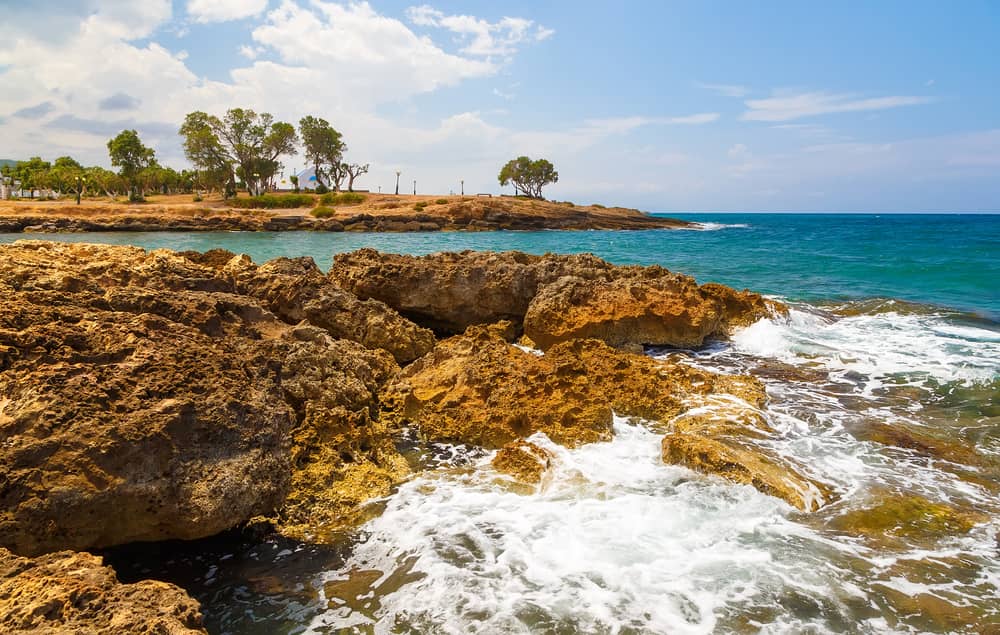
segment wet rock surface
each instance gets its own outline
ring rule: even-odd
[[[129,584],[120,583],[111,567],[104,566],[101,558],[90,554],[65,551],[48,554],[32,559],[17,556],[0,547],[0,628],[6,633],[91,633],[97,635],[141,634],[190,635],[208,633],[203,627],[199,604],[178,587],[169,583],[147,580]]]

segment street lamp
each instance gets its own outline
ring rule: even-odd
[[[86,181],[85,177],[76,176],[76,183],[77,184],[76,191],[76,204],[80,206],[81,202],[82,188]]]
[[[460,181],[461,187],[461,191],[460,189],[461,195],[462,196],[464,196],[464,180],[462,180]]]
[[[416,180],[414,180],[413,183],[413,194],[415,197],[416,193]]]
[[[255,195],[260,195],[260,174],[256,172],[253,174],[254,180],[254,185]]]
[[[399,180],[401,173],[402,172],[398,170],[395,172],[396,176],[396,182],[395,193],[398,197],[399,193]]]

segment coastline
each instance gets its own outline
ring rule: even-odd
[[[283,231],[356,232],[589,230],[627,230],[697,228],[696,223],[620,207],[580,206],[571,203],[509,197],[423,196],[366,194],[363,203],[330,209],[328,217],[315,218],[308,208],[264,210],[235,208],[220,200],[193,203],[188,195],[155,197],[146,204],[111,203],[90,200],[77,207],[66,201],[5,201],[0,204],[0,233],[55,233],[121,231],[128,232],[169,231],[184,232],[227,231],[279,232]]]

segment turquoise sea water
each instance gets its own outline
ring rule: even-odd
[[[233,534],[190,543],[135,544],[106,554],[124,582],[153,577],[177,583],[202,602],[209,632],[257,635],[316,633],[779,633],[979,633],[1000,630],[1000,226],[999,215],[674,214],[704,224],[702,230],[363,234],[359,233],[127,233],[0,235],[0,243],[29,238],[203,250],[219,247],[249,254],[258,263],[277,256],[310,256],[327,269],[334,254],[364,247],[413,254],[469,249],[594,253],[616,263],[658,264],[696,277],[781,296],[790,302],[790,315],[760,321],[698,351],[646,350],[652,356],[671,356],[705,370],[756,375],[766,386],[768,403],[760,412],[770,433],[743,441],[783,458],[830,491],[823,509],[805,514],[750,487],[663,463],[660,452],[664,421],[639,425],[616,419],[614,440],[567,450],[536,434],[531,438],[553,456],[548,474],[533,492],[512,484],[491,468],[492,453],[463,446],[427,446],[426,456],[435,458],[379,503],[381,513],[335,546],[318,547],[271,536],[264,540]],[[698,407],[730,417],[732,399],[723,395]]]
[[[323,269],[330,266],[333,254],[370,246],[388,252],[422,254],[445,250],[520,250],[532,253],[558,252],[563,253],[590,252],[618,264],[658,264],[694,276],[701,282],[714,281],[798,300],[833,300],[878,297],[900,299],[968,311],[995,320],[1000,319],[1000,215],[860,214],[670,214],[707,224],[709,231],[585,231],[404,233],[400,234],[291,232],[283,233],[114,233],[39,235],[0,234],[0,242],[29,238],[139,245],[143,247],[202,250],[219,247],[248,254],[259,262],[278,256],[312,256]]]

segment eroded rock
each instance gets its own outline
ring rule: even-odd
[[[96,635],[142,634],[189,635],[208,633],[203,627],[199,604],[178,587],[168,583],[148,580],[130,584],[120,583],[111,567],[104,566],[101,558],[90,554],[65,551],[45,555],[32,559],[17,556],[0,547],[0,628],[6,633],[88,633]]]
[[[522,440],[516,440],[500,448],[490,464],[499,472],[507,474],[525,483],[536,484],[540,482],[544,473],[551,466],[552,454],[543,448],[533,443]]]

